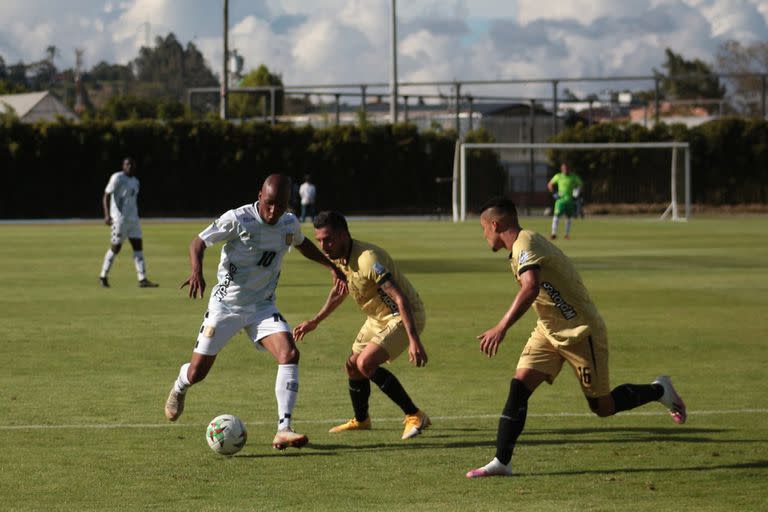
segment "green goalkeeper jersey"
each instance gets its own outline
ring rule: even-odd
[[[573,200],[573,191],[582,186],[582,180],[574,173],[565,174],[561,172],[554,175],[550,182],[557,187],[557,192],[560,197],[567,200]]]

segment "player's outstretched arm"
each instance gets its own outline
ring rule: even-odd
[[[520,277],[521,287],[508,311],[502,318],[497,325],[477,336],[480,343],[480,350],[489,357],[495,356],[502,341],[507,331],[517,320],[523,316],[533,303],[538,295],[540,283],[540,273],[538,268],[533,268],[524,272]]]
[[[344,300],[347,296],[348,292],[344,282],[338,281],[332,286],[327,299],[320,311],[316,314],[314,318],[302,322],[295,327],[293,331],[294,340],[302,340],[306,334],[314,330],[320,322],[329,316]]]
[[[346,276],[328,259],[326,255],[321,252],[308,238],[305,238],[303,242],[296,247],[302,255],[308,259],[319,263],[330,269],[333,274],[334,283],[334,287],[340,286],[346,291]]]
[[[189,285],[189,297],[194,299],[198,297],[203,298],[206,286],[203,274],[203,258],[206,245],[202,238],[197,237],[190,243],[189,252],[191,269],[191,273],[189,278],[181,284],[180,289],[184,288],[185,286]]]
[[[394,280],[390,279],[382,283],[381,288],[395,303],[397,306],[409,339],[409,361],[413,363],[418,367],[425,366],[428,360],[428,357],[416,328],[412,310],[409,300]]]

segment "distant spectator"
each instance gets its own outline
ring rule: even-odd
[[[301,222],[303,223],[308,216],[311,222],[314,217],[316,201],[316,186],[311,181],[311,176],[306,173],[304,180],[299,189],[301,208]]]

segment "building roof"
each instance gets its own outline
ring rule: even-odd
[[[58,117],[63,117],[69,120],[76,120],[77,116],[61,101],[48,91],[4,95],[0,95],[0,110],[10,109],[22,122],[51,121],[56,121]]]

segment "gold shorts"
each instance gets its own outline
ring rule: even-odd
[[[353,354],[360,354],[369,343],[373,343],[385,349],[388,355],[388,360],[391,361],[395,359],[404,351],[409,347],[409,339],[407,333],[400,316],[396,316],[386,321],[379,320],[368,317],[358,334],[352,347]],[[417,332],[421,334],[425,326],[426,318],[424,311],[414,311],[413,316]]]
[[[540,371],[548,375],[547,381],[552,384],[562,368],[563,362],[567,361],[573,369],[579,381],[585,396],[589,398],[595,398],[608,395],[610,391],[608,360],[607,333],[603,330],[596,330],[584,335],[568,345],[557,345],[549,341],[537,326],[531,334],[523,350],[516,368],[532,369]]]

